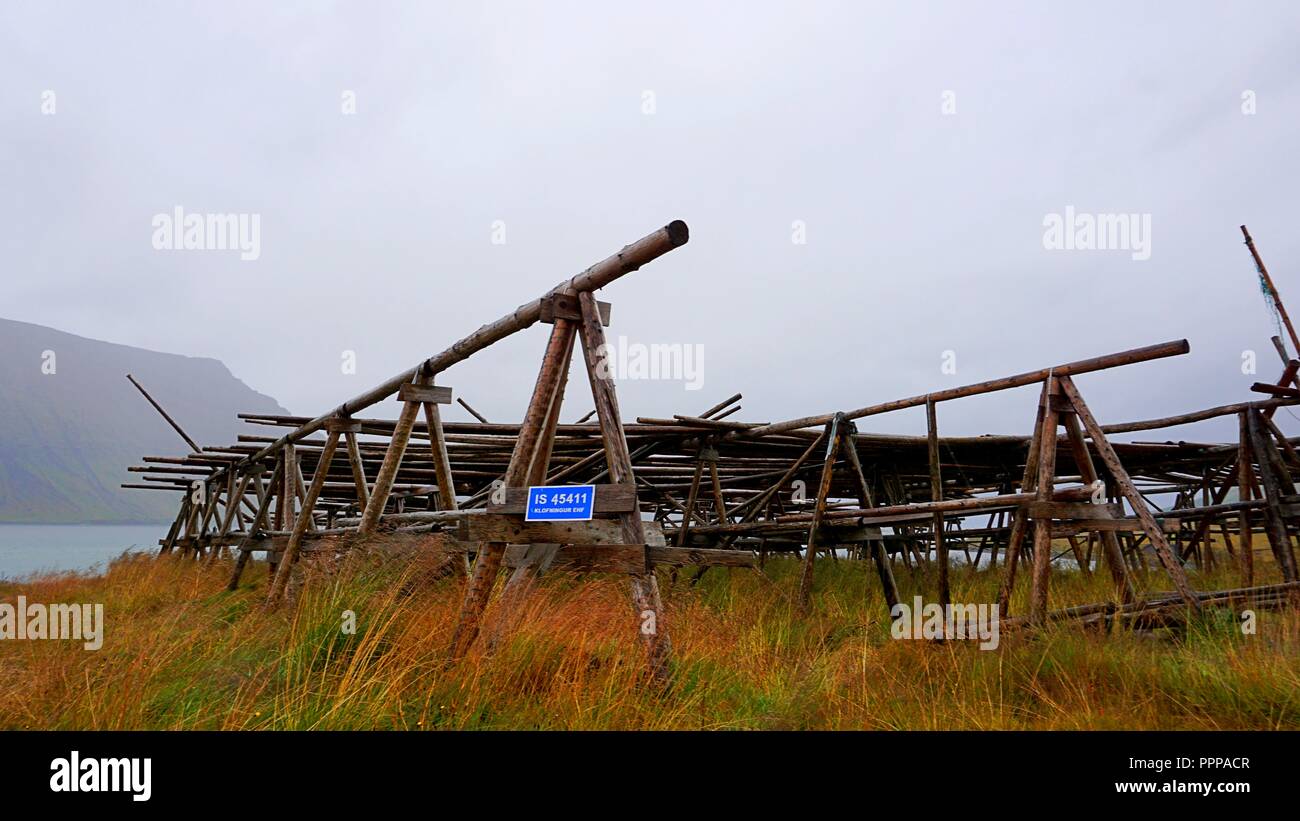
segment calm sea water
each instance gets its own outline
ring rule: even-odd
[[[0,524],[0,577],[14,579],[49,570],[88,570],[105,567],[108,561],[128,550],[158,551],[158,539],[165,537],[168,524],[140,525],[48,525]]]

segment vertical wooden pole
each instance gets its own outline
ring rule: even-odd
[[[1101,531],[1099,535],[1116,594],[1123,603],[1130,603],[1136,601],[1136,590],[1128,573],[1117,537],[1113,531]],[[1090,485],[1099,480],[1098,475],[1076,414],[1070,412],[1061,415],[1061,422],[1066,430],[1073,456],[1084,484]]]
[[[1002,619],[1010,616],[1010,598],[1013,592],[1022,548],[1029,522],[1026,508],[1022,505],[1015,509],[1012,516],[1007,548],[1004,558],[1003,576],[998,597],[999,614]],[[1020,492],[1027,493],[1035,490],[1041,445],[1041,433],[1046,411],[1047,387],[1045,382],[1039,398],[1034,427],[1026,455],[1026,462],[1020,485]]]
[[[577,326],[571,321],[557,317],[556,323],[563,323],[563,330],[569,340],[565,345],[558,377],[553,386],[542,430],[528,459],[527,475],[524,481],[525,486],[539,486],[547,484],[547,476],[569,373],[574,340],[577,334]],[[560,548],[560,544],[531,544],[526,549],[522,561],[508,578],[499,608],[503,612],[492,638],[494,642],[501,631],[514,626],[506,623],[505,611],[515,609],[518,600],[530,587],[540,569],[549,565]]]
[[[453,511],[459,509],[457,500],[453,475],[439,408],[436,403],[424,403],[423,408],[430,441],[431,453],[435,468],[438,491],[439,506],[441,510]],[[456,574],[465,578],[469,572],[469,560],[468,553],[463,553],[461,560],[455,563]]]
[[[251,556],[250,544],[258,535],[268,517],[271,505],[276,495],[276,488],[280,485],[284,462],[282,458],[276,460],[276,466],[266,487],[260,497],[256,513],[239,545],[239,554],[226,590],[233,591],[237,588],[243,572]]]
[[[275,604],[282,596],[300,549],[304,534],[311,523],[316,503],[327,477],[339,439],[339,431],[333,428],[328,434],[325,444],[321,452],[311,484],[302,501],[302,506],[282,557],[278,571],[269,586],[268,595],[268,604]]]
[[[1265,502],[1264,513],[1265,533],[1286,582],[1300,581],[1297,575],[1296,561],[1281,509],[1282,488],[1276,471],[1278,458],[1276,452],[1264,439],[1259,410],[1247,410],[1249,438],[1260,474],[1260,482]]]
[[[170,554],[174,548],[185,524],[188,520],[190,509],[190,500],[189,491],[187,490],[177,515],[169,529],[159,553],[160,556]]]
[[[1056,407],[1060,393],[1057,379],[1050,375],[1045,382],[1045,405],[1039,439],[1040,445],[1036,486],[1036,501],[1041,502],[1051,502],[1053,493],[1057,444],[1058,413]],[[1029,619],[1031,624],[1043,624],[1046,620],[1052,551],[1051,521],[1051,517],[1034,519],[1033,566]]]
[[[506,488],[522,486],[526,478],[533,451],[544,426],[556,382],[563,377],[562,366],[566,347],[572,344],[572,329],[569,323],[557,320],[552,330],[529,405],[524,417],[504,479]],[[494,542],[480,545],[453,635],[449,652],[451,661],[461,659],[475,641],[480,631],[482,616],[501,566],[507,544]]]
[[[229,474],[228,479],[227,505],[212,553],[209,558],[209,564],[215,561],[219,551],[230,531],[236,514],[247,492],[248,487],[254,476],[255,469],[251,469],[241,477],[237,488],[232,485],[234,477],[233,472]]]
[[[842,432],[845,460],[849,467],[851,477],[857,486],[859,506],[864,509],[875,507],[873,495],[867,481],[860,461],[854,436],[856,429],[852,422],[845,422],[846,429]],[[901,599],[892,571],[883,540],[872,540],[866,544],[875,565],[889,613],[892,617],[894,607]]]
[[[1239,413],[1239,444],[1237,466],[1237,479],[1239,494],[1239,501],[1243,502],[1251,500],[1252,462],[1250,456],[1249,433],[1247,411]],[[1253,533],[1249,510],[1243,508],[1239,513],[1239,563],[1243,586],[1253,586],[1254,580],[1253,557]]]
[[[362,458],[360,453],[356,430],[347,430],[344,435],[347,453],[354,480],[358,511],[363,514],[368,505],[370,495]]]
[[[406,401],[395,425],[389,445],[377,476],[358,529],[358,535],[363,538],[373,533],[376,529],[388,500],[408,444],[415,420],[420,410],[420,402]],[[415,384],[426,385],[429,381],[428,377],[417,377]]]
[[[818,535],[825,512],[833,481],[834,467],[841,444],[840,425],[847,421],[842,413],[837,413],[827,425],[825,436],[827,448],[812,519],[809,529],[799,589],[798,605],[801,613],[806,613],[810,607]]]
[[[937,502],[942,500],[942,482],[935,402],[927,397],[926,406],[928,453],[931,491],[931,500]],[[946,609],[950,603],[949,558],[948,546],[944,538],[944,518],[942,512],[934,512],[932,522],[933,544],[938,565],[938,580],[940,604]]]
[[[296,495],[295,486],[295,478],[298,467],[296,447],[291,443],[284,445],[281,451],[283,462],[277,507],[277,530],[287,530],[294,520]],[[268,553],[268,588],[275,577],[280,565],[273,553]]]
[[[629,485],[636,491],[632,465],[610,368],[604,331],[595,301],[590,291],[578,294],[582,315],[580,328],[583,352],[606,453],[610,480],[614,484]],[[631,577],[631,595],[639,622],[639,635],[645,650],[651,678],[661,683],[667,680],[671,646],[656,576],[648,558],[648,550],[645,570]],[[624,541],[628,544],[647,544],[639,509],[620,515]]]
[[[1293,326],[1278,292],[1245,225],[1241,225],[1240,229],[1242,234],[1260,275],[1269,291],[1272,299],[1294,345],[1298,355],[1300,355],[1300,340]]]
[[[690,527],[691,519],[695,512],[704,466],[704,462],[697,457],[693,477],[684,511],[682,524],[677,534],[677,543],[678,547],[686,545]]]

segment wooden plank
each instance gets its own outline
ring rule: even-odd
[[[574,545],[563,545],[556,552],[549,569],[573,572],[604,572],[631,575],[643,573],[645,568],[647,547],[641,544],[622,544]],[[509,545],[506,550],[504,562],[507,567],[519,567],[530,561],[526,554],[531,545]]]
[[[580,301],[576,294],[556,294],[542,298],[540,322],[554,325],[555,319],[562,319],[580,322],[582,318]],[[601,324],[606,327],[610,325],[611,304],[607,302],[595,301]]]
[[[882,539],[882,532],[879,527],[861,526],[842,527],[827,523],[822,526],[821,531],[826,537],[826,541],[840,544],[861,542],[876,541]]]
[[[1121,506],[1117,503],[1094,504],[1090,503],[1050,502],[1035,502],[1028,504],[1028,514],[1030,518],[1037,519],[1090,520],[1123,518],[1124,514]]]
[[[1146,532],[1142,521],[1136,517],[1124,517],[1115,519],[1076,519],[1068,521],[1051,523],[1052,538],[1064,538],[1068,536],[1093,531],[1106,533],[1121,532]],[[1181,519],[1164,518],[1157,520],[1163,533],[1176,533],[1180,530]]]
[[[634,486],[623,484],[595,484],[595,505],[594,512],[598,514],[614,514],[631,513],[637,511],[637,500]],[[521,515],[525,514],[528,492],[526,487],[507,487],[505,491],[505,500],[500,504],[489,502],[486,508],[489,513]],[[556,484],[555,489],[563,487]]]
[[[621,522],[609,519],[595,519],[588,521],[554,522],[526,522],[517,515],[485,513],[467,516],[461,523],[458,538],[465,541],[509,543],[610,544],[623,543]]]
[[[452,390],[449,386],[419,385],[412,383],[405,383],[398,390],[398,399],[405,402],[411,402],[441,404],[450,404],[452,400]]]
[[[755,567],[755,556],[748,550],[725,550],[671,547],[649,547],[649,560],[656,565],[682,566],[689,565],[736,567]]]

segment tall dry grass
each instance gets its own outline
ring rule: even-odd
[[[271,612],[263,609],[266,566],[255,564],[238,592],[224,591],[228,570],[175,559],[122,558],[100,576],[60,574],[0,585],[0,601],[103,602],[106,622],[103,649],[91,653],[74,641],[0,641],[0,726],[7,728],[184,729],[457,728],[619,729],[1300,728],[1300,614],[1261,611],[1256,635],[1243,635],[1234,612],[1213,611],[1181,633],[1103,635],[1073,627],[1003,636],[998,650],[981,652],[972,642],[893,641],[875,577],[866,562],[820,561],[813,613],[799,618],[792,607],[798,564],[789,558],[769,561],[765,572],[711,570],[697,586],[661,577],[674,653],[672,686],[658,689],[646,680],[624,579],[551,576],[523,604],[490,652],[484,640],[458,665],[447,667],[445,651],[462,592],[459,580],[431,580],[428,565],[417,560],[383,561],[358,557],[335,574],[310,574],[296,602]],[[1107,599],[1106,576],[1059,571],[1052,582],[1053,607]],[[992,601],[997,585],[996,574],[956,569],[954,600]],[[933,579],[897,568],[904,597],[934,589]],[[1237,586],[1230,571],[1195,579],[1204,588]],[[345,610],[356,614],[356,633],[342,631]],[[1146,580],[1152,589],[1166,587],[1155,574]],[[1024,613],[1023,589],[1012,608]]]

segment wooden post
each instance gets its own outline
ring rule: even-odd
[[[1241,225],[1240,229],[1260,276],[1270,293],[1271,298],[1286,328],[1298,355],[1300,355],[1300,341],[1288,315],[1279,294],[1245,225]]]
[[[843,433],[845,458],[850,470],[850,476],[857,486],[859,506],[864,509],[874,507],[874,498],[864,473],[854,440],[855,428],[852,422],[846,422]],[[900,596],[885,549],[883,540],[870,540],[867,545],[878,575],[889,613],[892,619],[894,606],[900,602]]]
[[[458,509],[454,480],[438,403],[428,402],[423,404],[425,419],[430,439],[431,454],[434,463],[438,488],[439,509],[453,511]],[[468,576],[469,568],[469,560],[468,553],[463,553],[460,561],[455,563],[456,573],[461,576]]]
[[[1200,612],[1200,600],[1188,581],[1185,571],[1174,555],[1160,525],[1152,515],[1145,500],[1137,490],[1099,425],[1084,402],[1069,376],[1059,377],[1058,382],[1065,393],[1121,493],[1129,502],[1152,546],[1180,596],[1191,610]]]
[[[1010,614],[1010,600],[1013,590],[1026,531],[1030,524],[1026,508],[1022,505],[1017,507],[1013,513],[1007,548],[1004,558],[1003,576],[998,596],[999,618],[1007,618]],[[1044,383],[1038,404],[1034,427],[1026,454],[1026,462],[1020,486],[1020,493],[1035,492],[1038,467],[1041,445],[1041,434],[1048,398],[1046,381]]]
[[[183,527],[188,520],[190,509],[190,497],[187,491],[182,501],[178,513],[165,538],[159,554],[160,556],[170,554],[174,548],[177,540],[181,535]]]
[[[404,403],[364,512],[358,530],[358,535],[363,538],[374,532],[385,507],[410,438],[416,417],[420,410],[420,403],[408,401]],[[417,385],[427,385],[429,380],[427,376],[420,376],[413,381]]]
[[[214,544],[214,548],[209,558],[209,564],[215,561],[221,546],[230,531],[235,515],[251,481],[255,477],[252,468],[241,477],[237,488],[232,485],[234,477],[233,472],[228,473],[227,498],[227,506]]]
[[[610,368],[604,330],[595,300],[588,290],[578,294],[582,316],[580,328],[583,353],[606,454],[610,480],[614,484],[630,485],[635,490],[632,464]],[[667,680],[671,643],[668,635],[657,579],[649,560],[647,551],[644,571],[631,577],[631,595],[639,622],[638,630],[646,655],[651,677],[661,683]],[[646,538],[639,511],[635,508],[631,511],[620,515],[624,543],[646,545]]]
[[[239,546],[239,553],[230,579],[227,585],[227,590],[232,591],[236,590],[244,570],[251,556],[250,544],[257,536],[268,516],[272,502],[276,495],[276,488],[280,485],[285,461],[281,458],[276,460],[276,466],[265,489],[260,496],[257,510]]]
[[[357,500],[358,512],[363,514],[368,505],[370,494],[363,462],[360,453],[357,437],[360,425],[352,422],[344,432],[346,450],[354,481]]]
[[[927,398],[926,405],[928,458],[932,501],[937,502],[942,501],[942,482],[935,401]],[[940,603],[946,609],[950,602],[949,561],[949,552],[944,536],[944,518],[941,511],[935,511],[932,519],[933,545],[938,566],[938,579]]]
[[[692,481],[688,494],[688,498],[683,514],[682,524],[677,534],[677,543],[679,547],[686,546],[690,528],[690,522],[695,510],[705,463],[697,456]]]
[[[302,501],[302,506],[281,559],[278,571],[269,586],[267,604],[275,604],[282,596],[297,558],[305,532],[311,523],[316,503],[327,477],[339,439],[339,429],[330,429],[325,444],[320,454],[312,482]]]
[[[1135,601],[1137,597],[1136,590],[1128,573],[1117,537],[1113,531],[1100,531],[1099,535],[1117,596],[1126,604]],[[1099,479],[1076,414],[1071,411],[1060,415],[1060,419],[1066,430],[1073,458],[1080,472],[1082,482],[1087,485],[1091,485]]]
[[[527,477],[524,481],[525,486],[539,486],[547,484],[547,475],[569,372],[574,340],[577,334],[577,325],[572,321],[557,317],[553,323],[562,326],[561,330],[568,341],[563,343],[563,354],[558,376],[553,386],[541,432],[528,459]],[[549,564],[561,545],[557,544],[533,544],[527,550],[524,559],[507,581],[500,610],[514,610],[520,596],[528,590],[535,578],[539,568]],[[498,620],[499,629],[511,626],[505,624],[503,618]]]
[[[1060,393],[1058,380],[1052,375],[1046,379],[1044,392],[1045,404],[1039,438],[1040,447],[1036,485],[1036,500],[1041,503],[1051,502],[1053,493],[1057,446],[1058,408]],[[1052,549],[1051,518],[1036,518],[1034,522],[1033,565],[1029,620],[1031,624],[1042,625],[1046,620]]]
[[[1250,441],[1247,411],[1242,411],[1239,415],[1239,444],[1237,466],[1237,480],[1239,492],[1239,501],[1244,502],[1252,498],[1251,488],[1252,484],[1250,450]],[[1253,535],[1249,509],[1242,508],[1239,512],[1239,554],[1238,558],[1243,586],[1248,587],[1254,584],[1253,559]]]
[[[505,487],[520,487],[526,480],[532,454],[547,417],[555,385],[561,377],[566,346],[572,345],[572,331],[568,324],[557,322],[553,327],[529,404],[520,428],[504,480]],[[504,556],[506,544],[493,542],[480,545],[453,635],[449,655],[453,662],[463,657],[480,633],[482,617]]]
[[[1284,579],[1289,582],[1300,580],[1297,575],[1296,560],[1281,509],[1283,491],[1276,472],[1277,450],[1270,452],[1271,446],[1264,440],[1260,411],[1248,411],[1248,433],[1260,474],[1260,482],[1265,502],[1264,515],[1265,531]]]
[[[812,518],[810,525],[800,582],[798,604],[800,613],[805,613],[809,610],[814,574],[814,567],[818,533],[824,516],[833,481],[834,466],[842,440],[839,431],[841,424],[846,421],[843,414],[835,414],[827,425],[825,436],[827,443],[827,449]]]

